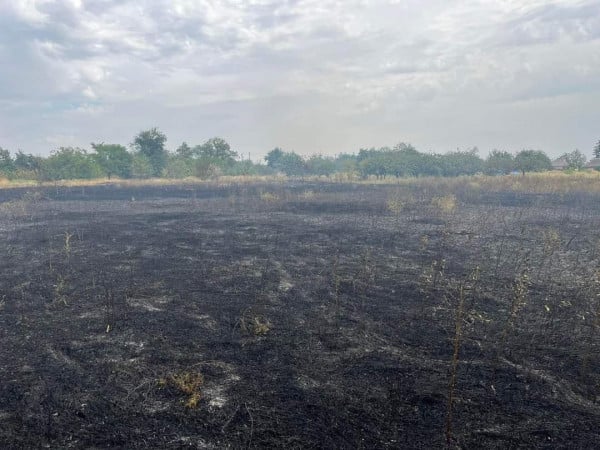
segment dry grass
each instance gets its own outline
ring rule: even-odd
[[[112,185],[129,187],[142,186],[164,186],[188,184],[198,185],[227,186],[237,184],[252,184],[272,182],[283,182],[287,180],[287,177],[277,175],[275,176],[223,176],[210,180],[202,179],[194,177],[189,177],[181,179],[161,178],[135,179],[104,178],[64,180],[41,182],[33,180],[8,180],[4,178],[0,178],[0,189],[18,188],[35,186],[42,187],[79,187],[105,185]]]
[[[188,408],[192,409],[196,408],[201,397],[200,387],[203,385],[204,381],[203,375],[197,372],[184,371],[159,379],[159,384],[160,387],[172,386],[182,393],[188,396],[188,397],[184,404]]]
[[[269,319],[259,315],[253,314],[248,310],[243,313],[243,314],[238,321],[238,325],[241,332],[247,335],[252,336],[258,337],[263,336],[270,332],[273,326]]]
[[[392,197],[387,200],[386,205],[388,210],[397,215],[401,213],[405,205],[404,203],[400,198],[396,197]]]
[[[261,200],[267,203],[273,203],[278,201],[279,199],[279,197],[275,194],[268,192],[264,192],[260,194],[260,196]]]
[[[378,180],[364,180],[359,182],[371,184],[391,184],[409,187],[428,187],[443,191],[467,190],[476,191],[498,192],[505,191],[539,193],[596,192],[600,192],[600,171],[590,170],[572,173],[556,171],[539,173],[529,173],[524,176],[520,175],[490,176],[483,175],[463,176],[450,178],[436,177],[406,178],[394,178]]]
[[[14,218],[27,216],[35,206],[43,197],[41,193],[37,191],[26,191],[20,198],[14,199],[0,204],[0,214],[12,216]]]
[[[446,190],[451,191],[459,189],[463,190],[496,192],[503,191],[541,193],[596,192],[600,192],[600,171],[588,170],[571,173],[557,171],[538,173],[529,173],[524,176],[520,175],[490,176],[483,175],[463,176],[448,178],[439,177],[399,178],[392,177],[377,179],[373,178],[361,179],[354,174],[335,173],[329,177],[319,176],[302,177],[306,181],[313,181],[337,183],[376,184],[410,187],[433,188],[441,191]],[[220,176],[212,180],[208,180],[192,177],[181,179],[156,178],[144,179],[111,179],[103,178],[87,180],[65,180],[46,182],[38,182],[34,180],[9,180],[5,178],[0,178],[0,189],[5,189],[36,186],[44,186],[48,187],[60,186],[71,187],[105,185],[130,186],[153,186],[190,184],[197,185],[226,186],[240,184],[282,183],[290,179],[284,175],[261,176],[243,175],[245,176]]]
[[[256,336],[264,336],[271,330],[272,326],[269,320],[265,318],[258,316],[247,318],[245,317],[240,320],[240,327],[243,332]]]
[[[299,194],[299,198],[306,200],[311,200],[315,198],[316,196],[315,192],[312,190],[307,190]]]
[[[33,180],[11,180],[1,177],[0,178],[0,189],[18,188],[36,186],[40,184],[37,181]]]
[[[432,199],[431,204],[435,207],[442,213],[449,214],[455,211],[457,204],[457,200],[455,195],[450,194],[445,196],[435,197]]]

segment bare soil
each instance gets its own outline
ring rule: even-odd
[[[451,193],[435,188],[297,182],[280,184],[136,187],[107,186],[0,190],[0,448],[330,448],[593,448],[600,442],[600,262],[599,197],[582,192],[565,195],[488,192],[479,187]]]

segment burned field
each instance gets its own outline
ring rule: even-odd
[[[307,183],[130,187],[109,186],[14,189],[0,191],[0,248],[2,252],[0,287],[0,444],[1,448],[262,448],[415,448],[466,447],[589,448],[599,441],[600,399],[600,198],[590,193],[543,194],[487,191],[480,186],[408,186]]]

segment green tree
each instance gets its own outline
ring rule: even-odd
[[[237,161],[232,165],[226,168],[224,175],[235,176],[255,175],[256,171],[252,162],[248,160],[240,160],[242,161]]]
[[[11,156],[9,151],[0,147],[0,175],[11,178],[14,174],[15,168],[14,162]]]
[[[353,173],[357,171],[357,156],[353,154],[344,153],[337,155],[334,161],[335,167],[335,172],[348,173]]]
[[[492,175],[505,174],[509,174],[515,169],[515,165],[514,156],[510,153],[506,151],[493,150],[489,155],[485,163],[485,167],[486,173]]]
[[[312,155],[306,162],[306,167],[307,171],[311,174],[323,176],[327,176],[333,173],[336,167],[335,162],[333,158],[326,157],[319,155]]]
[[[203,179],[207,179],[217,177],[223,173],[222,167],[218,165],[212,160],[208,158],[202,158],[195,160],[195,173],[197,177]]]
[[[537,150],[521,150],[515,157],[515,168],[519,170],[524,176],[526,172],[540,172],[552,169],[552,162],[544,152]]]
[[[124,146],[116,144],[92,143],[91,145],[95,153],[91,156],[104,171],[109,179],[114,175],[123,178],[127,178],[131,176],[131,172],[133,157]]]
[[[62,147],[54,152],[42,163],[42,174],[44,178],[49,180],[72,179],[87,179],[96,178],[102,176],[102,169],[92,157],[86,153],[84,149],[69,147]]]
[[[362,177],[365,177],[373,175],[379,178],[391,174],[392,170],[391,149],[387,147],[385,147],[378,149],[373,148],[367,149],[360,149],[357,157],[358,169]]]
[[[224,139],[216,137],[208,140],[203,145],[197,145],[189,151],[185,147],[178,149],[178,153],[184,155],[190,155],[188,160],[194,169],[196,176],[203,179],[215,177],[227,172],[235,166],[238,155]]]
[[[422,174],[423,170],[423,159],[424,155],[418,152],[411,144],[400,143],[394,147],[390,155],[391,159],[391,174],[397,177],[414,176]]]
[[[596,144],[593,150],[594,157],[596,158],[600,158],[600,139]]]
[[[280,148],[276,147],[267,154],[264,159],[267,163],[267,166],[271,168],[276,170],[279,165],[280,162],[284,155],[284,151]]]
[[[209,160],[221,166],[227,166],[233,164],[238,156],[237,152],[231,149],[230,145],[223,139],[218,137],[210,139],[200,146],[196,146],[193,151],[198,158]]]
[[[265,159],[269,168],[270,166],[274,171],[282,172],[289,176],[297,176],[304,175],[306,171],[306,167],[304,159],[299,155],[294,152],[285,152],[279,148],[275,148],[266,155]]]
[[[586,161],[586,157],[577,149],[573,151],[564,155],[564,157],[567,163],[567,169],[580,171],[585,167]]]
[[[175,151],[175,153],[178,157],[188,159],[192,159],[194,155],[193,149],[185,142],[183,142]]]
[[[141,153],[137,153],[133,155],[132,164],[131,175],[136,178],[149,178],[153,176],[155,172],[152,164],[148,157]]]
[[[166,166],[168,158],[168,154],[165,148],[165,144],[167,140],[166,134],[161,133],[156,127],[148,130],[142,131],[137,135],[135,137],[132,145],[137,153],[146,157],[152,168],[152,175],[157,177],[162,175],[163,170]]]
[[[442,164],[443,175],[446,176],[473,175],[484,170],[485,163],[478,155],[478,150],[476,147],[468,151],[458,151],[445,154],[440,156],[440,161]]]
[[[452,156],[420,153],[411,144],[401,143],[392,148],[384,147],[377,149],[361,149],[356,158],[359,172],[364,177],[372,175],[377,177],[388,176],[402,177],[428,175],[446,175],[444,168],[449,173],[449,167],[453,167],[453,172],[459,173],[469,169],[466,163],[479,160],[478,156],[468,152],[460,153],[462,160]]]
[[[236,176],[259,175],[267,175],[272,174],[272,170],[267,166],[263,164],[257,164],[249,160],[238,160],[231,166],[225,168],[224,173],[225,175]]]
[[[302,157],[294,152],[286,152],[280,162],[280,168],[286,175],[291,176],[297,176],[304,175],[305,171],[305,163]]]
[[[194,170],[194,161],[190,158],[181,156],[178,154],[173,155],[169,155],[168,161],[167,165],[165,169],[165,176],[168,178],[183,178],[190,177],[195,175]]]
[[[37,179],[41,178],[40,172],[42,168],[43,160],[41,157],[23,153],[20,149],[15,155],[14,159],[15,177],[23,179]]]
[[[441,176],[444,174],[443,165],[443,155],[433,154],[422,154],[420,166],[419,175],[434,176]]]

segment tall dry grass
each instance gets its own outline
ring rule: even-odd
[[[556,171],[537,173],[528,173],[524,175],[509,175],[499,176],[477,175],[444,178],[446,177],[393,178],[358,180],[353,182],[367,184],[399,185],[407,187],[432,188],[442,191],[446,190],[450,191],[463,189],[499,192],[557,193],[580,192],[600,192],[600,171],[588,170],[574,173]]]
[[[303,181],[315,182],[390,185],[419,188],[431,188],[437,191],[478,190],[490,192],[518,192],[539,193],[600,192],[600,171],[588,170],[574,173],[556,171],[521,175],[488,176],[484,175],[462,176],[449,178],[439,177],[373,178],[361,179],[353,174],[335,174],[331,176],[313,176],[301,177]],[[132,179],[104,178],[85,180],[65,180],[42,182],[31,180],[10,180],[0,177],[0,189],[39,186],[53,187],[58,186],[71,187],[104,185],[137,186],[162,186],[187,184],[219,186],[238,184],[273,183],[283,183],[294,178],[278,175],[262,176],[242,175],[240,176],[221,176],[210,179],[191,177],[180,179],[159,178],[141,179]]]

